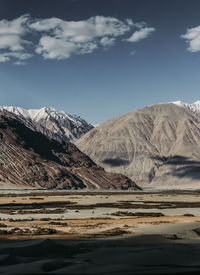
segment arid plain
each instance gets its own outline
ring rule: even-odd
[[[200,267],[199,263],[200,225],[200,193],[191,191],[151,192],[106,192],[102,191],[90,192],[34,191],[16,191],[12,193],[2,190],[0,202],[0,236],[1,240],[0,253],[0,271],[4,274],[45,274],[49,272],[53,274],[121,274],[133,274],[149,274],[162,272],[167,273],[199,271]]]

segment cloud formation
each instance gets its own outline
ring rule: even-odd
[[[146,28],[142,28],[139,30],[134,32],[129,38],[125,39],[125,41],[132,42],[139,42],[139,41],[144,39],[148,37],[151,33],[155,31],[155,28],[151,28],[145,27]]]
[[[108,47],[114,45],[116,38],[123,35],[131,30],[134,25],[133,21],[131,19],[127,19],[123,21],[117,19],[113,17],[96,16],[83,21],[65,21],[57,18],[45,19],[39,20],[29,25],[29,27],[36,31],[41,32],[42,36],[36,49],[36,53],[41,54],[46,59],[55,59],[59,60],[68,58],[74,54],[81,54],[92,53],[95,49],[103,47]],[[45,34],[48,30],[48,35]]]
[[[198,26],[193,28],[187,29],[187,32],[185,34],[181,35],[181,38],[186,39],[187,43],[189,44],[189,46],[187,50],[191,52],[196,52],[200,51],[200,26]]]
[[[0,62],[4,62],[8,61],[12,58],[14,58],[18,60],[18,61],[23,60],[24,60],[28,59],[32,57],[32,54],[28,53],[26,53],[19,51],[10,51],[12,52],[8,52],[0,53]]]
[[[24,65],[24,60],[32,57],[35,53],[40,55],[45,59],[54,59],[58,60],[67,59],[74,55],[80,55],[92,53],[95,49],[104,49],[112,46],[119,41],[120,42],[137,42],[149,36],[156,29],[147,27],[145,22],[134,23],[132,19],[128,18],[123,20],[120,20],[114,17],[95,16],[86,20],[76,21],[68,21],[57,18],[35,19],[26,14],[19,17],[11,21],[5,20],[0,20],[0,62],[5,62],[14,59],[16,65]],[[128,38],[123,37],[131,32],[134,33]]]
[[[24,60],[30,58],[32,55],[29,53],[25,53],[25,47],[31,43],[24,38],[28,32],[27,24],[28,24],[29,19],[29,15],[25,14],[16,19],[9,21],[4,19],[0,21],[0,62],[4,62],[8,61],[12,58],[15,58],[19,60]]]

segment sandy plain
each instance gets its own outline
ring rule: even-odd
[[[0,195],[0,274],[113,274],[167,274],[200,272],[200,192],[182,192],[178,191],[166,192],[57,192],[30,191],[18,192],[3,190]]]

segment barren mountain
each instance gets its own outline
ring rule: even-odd
[[[83,119],[78,116],[69,114],[63,111],[58,111],[54,108],[44,107],[40,109],[24,109],[20,107],[8,106],[0,106],[0,110],[6,114],[6,116],[10,113],[14,116],[21,122],[28,127],[32,129],[40,132],[51,138],[58,140],[70,141],[73,142],[87,132],[93,128],[94,126],[88,123]]]
[[[0,188],[29,187],[35,188],[44,187],[42,188],[73,189],[80,189],[84,188],[95,189],[118,189],[136,189],[137,187],[134,182],[122,175],[104,172],[104,169],[98,166],[88,157],[85,154],[81,153],[77,147],[71,143],[63,141],[59,142],[48,138],[39,132],[33,131],[17,120],[10,117],[6,117],[5,112],[0,114]]]
[[[139,185],[156,186],[160,188],[200,188],[200,113],[198,108],[195,109],[181,104],[159,104],[148,107],[117,117],[106,122],[95,128],[86,134],[75,143],[82,151],[92,158],[95,162],[104,167],[107,171],[121,173],[129,177]]]

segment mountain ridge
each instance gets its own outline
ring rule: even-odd
[[[180,101],[176,101],[172,102],[172,103],[181,107],[186,108],[194,112],[195,112],[199,113],[200,111],[200,101],[195,101],[197,102],[191,103],[191,104]]]
[[[89,157],[84,154],[72,143],[63,141],[61,142],[51,139],[40,133],[32,130],[14,118],[6,117],[5,114],[0,112],[0,188],[16,188],[20,187],[27,188],[41,188],[50,189],[54,188],[59,189],[139,189],[133,181],[120,174],[108,173],[102,168],[94,163]]]
[[[49,107],[45,107],[38,109],[25,109],[20,107],[10,106],[0,106],[0,111],[5,112],[8,116],[8,112],[25,125],[33,130],[38,131],[42,133],[51,138],[58,140],[70,141],[73,142],[88,131],[95,127],[91,124],[87,123],[84,119],[76,115],[71,115],[63,111],[57,111],[56,109]]]

